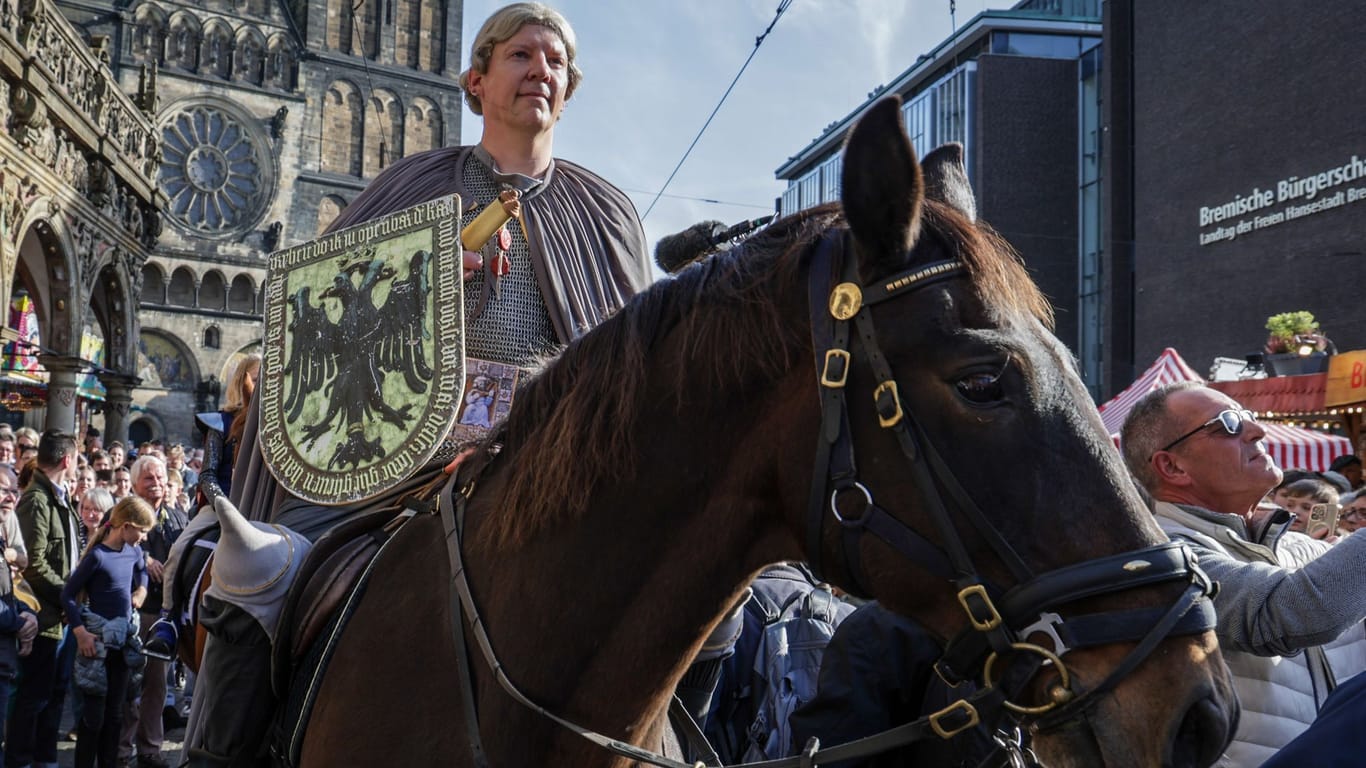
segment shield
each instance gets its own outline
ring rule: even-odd
[[[348,504],[377,496],[408,478],[435,454],[455,421],[465,376],[459,197],[452,194],[271,254],[267,279],[264,357],[260,385],[262,450],[272,474],[291,494],[318,504]]]

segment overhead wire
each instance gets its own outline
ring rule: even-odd
[[[773,19],[763,33],[756,37],[754,47],[747,58],[698,133],[682,156],[664,184],[657,193],[645,212],[641,217],[642,222],[646,219],[675,177],[723,105],[764,41],[771,32],[778,21],[790,6],[794,0],[781,0]]]

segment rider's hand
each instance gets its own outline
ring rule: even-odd
[[[463,267],[463,279],[467,281],[473,278],[483,267],[483,259],[480,253],[466,250],[463,253],[462,263]]]
[[[160,583],[163,578],[164,564],[153,558],[147,557],[147,572],[150,579],[154,582]]]

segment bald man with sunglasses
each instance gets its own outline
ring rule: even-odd
[[[1140,399],[1125,421],[1121,441],[1125,461],[1137,481],[1153,496],[1155,517],[1168,536],[1188,542],[1199,556],[1202,569],[1221,586],[1214,600],[1217,616],[1216,632],[1242,705],[1240,727],[1218,766],[1260,766],[1308,728],[1336,683],[1366,668],[1366,636],[1361,627],[1366,605],[1366,535],[1347,536],[1334,547],[1288,530],[1291,517],[1285,510],[1258,507],[1265,494],[1280,482],[1282,473],[1265,449],[1265,430],[1248,411],[1222,393],[1194,381],[1157,389]]]

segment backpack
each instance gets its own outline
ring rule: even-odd
[[[748,728],[748,745],[743,762],[754,762],[791,756],[801,745],[793,745],[789,718],[795,710],[815,697],[822,656],[838,625],[855,608],[834,595],[828,586],[812,584],[787,596],[781,605],[771,604],[757,587],[750,605],[765,612],[761,635],[754,656],[751,692],[754,717]]]

